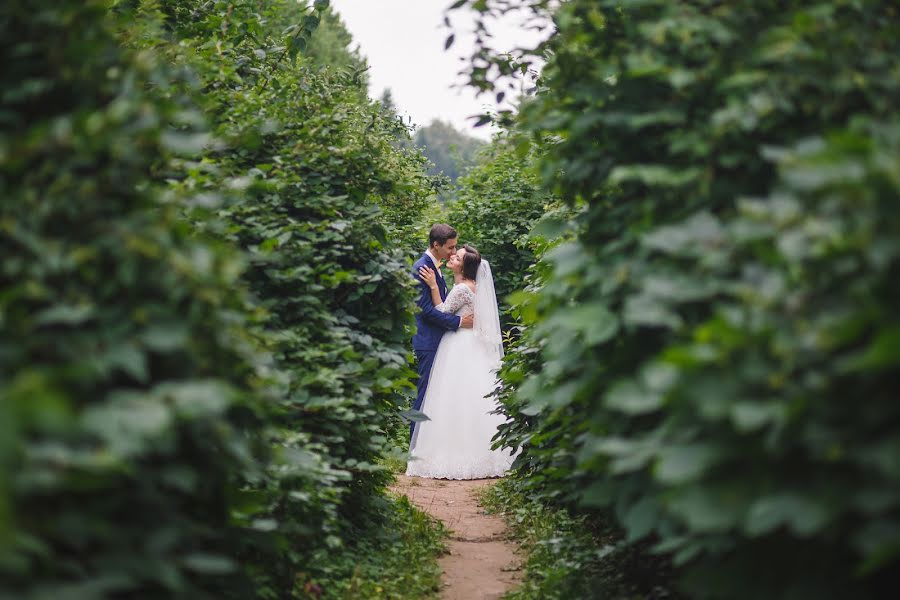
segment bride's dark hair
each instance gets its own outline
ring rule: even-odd
[[[477,275],[482,258],[478,250],[473,246],[469,244],[465,244],[463,248],[465,251],[463,258],[462,274],[466,278],[475,282]]]

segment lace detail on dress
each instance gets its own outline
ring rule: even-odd
[[[470,313],[474,311],[474,303],[475,295],[468,285],[460,284],[453,287],[442,304],[435,307],[442,312],[462,315]]]
[[[443,461],[439,458],[427,460],[412,458],[408,463],[406,475],[436,479],[466,480],[503,477],[509,469],[514,459],[507,450],[497,450],[486,454],[482,452],[470,457],[457,455],[446,457]],[[465,448],[458,448],[460,453],[465,454]]]

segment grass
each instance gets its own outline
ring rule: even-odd
[[[394,474],[405,473],[409,451],[409,421],[398,419],[397,423],[386,433],[388,438],[391,450],[379,459],[379,464],[386,466],[389,471]],[[412,403],[412,398],[408,398],[408,403]]]
[[[328,554],[326,571],[317,573],[315,581],[305,581],[297,591],[297,597],[321,600],[416,600],[437,598],[441,583],[441,571],[437,564],[437,558],[448,551],[445,542],[448,532],[441,522],[431,517],[411,504],[406,497],[389,492],[384,499],[384,521],[375,528],[359,532],[352,547],[343,547]],[[389,436],[395,449],[378,460],[394,475],[405,471],[408,451],[408,428],[404,422]]]
[[[405,497],[389,494],[386,500],[387,520],[377,531],[362,532],[355,546],[337,549],[327,556],[329,567],[313,581],[308,581],[298,586],[297,597],[324,600],[415,600],[436,598],[440,587],[441,571],[437,564],[437,557],[447,552],[444,541],[448,533],[442,524],[410,504]]]
[[[621,535],[610,522],[597,515],[590,517],[573,517],[565,510],[547,506],[529,499],[519,492],[514,479],[505,479],[483,491],[479,501],[489,512],[503,516],[509,527],[512,536],[526,554],[524,582],[504,596],[505,600],[601,599],[608,600],[655,600],[680,598],[673,590],[671,570],[665,557],[650,555],[644,547],[628,546],[621,543]]]
[[[407,458],[408,450],[397,448],[391,453],[379,458],[379,464],[384,465],[392,474],[400,474],[405,472],[407,465]]]

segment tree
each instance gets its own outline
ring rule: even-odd
[[[448,122],[440,120],[433,120],[430,124],[417,130],[413,138],[414,143],[434,165],[427,170],[430,175],[444,175],[454,182],[470,167],[474,164],[477,151],[484,145],[482,141],[458,131]]]
[[[339,15],[331,7],[320,13],[322,18],[303,51],[303,55],[307,61],[311,61],[315,67],[342,70],[357,74],[356,79],[363,90],[368,90],[368,77],[365,72],[368,66],[358,47],[351,49],[354,40]]]
[[[516,133],[496,136],[491,144],[480,151],[473,166],[460,178],[455,200],[448,205],[447,220],[459,231],[461,243],[473,243],[491,264],[498,300],[505,309],[508,295],[524,287],[527,270],[536,260],[529,238],[531,231],[538,219],[553,209],[558,202],[542,188],[539,175],[535,167],[536,155],[519,151]],[[510,324],[510,317],[504,311],[502,319],[506,329]]]

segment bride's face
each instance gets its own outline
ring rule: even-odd
[[[448,260],[447,265],[454,273],[460,273],[462,269],[463,263],[463,257],[465,254],[465,249],[461,248],[454,254],[452,254]]]

